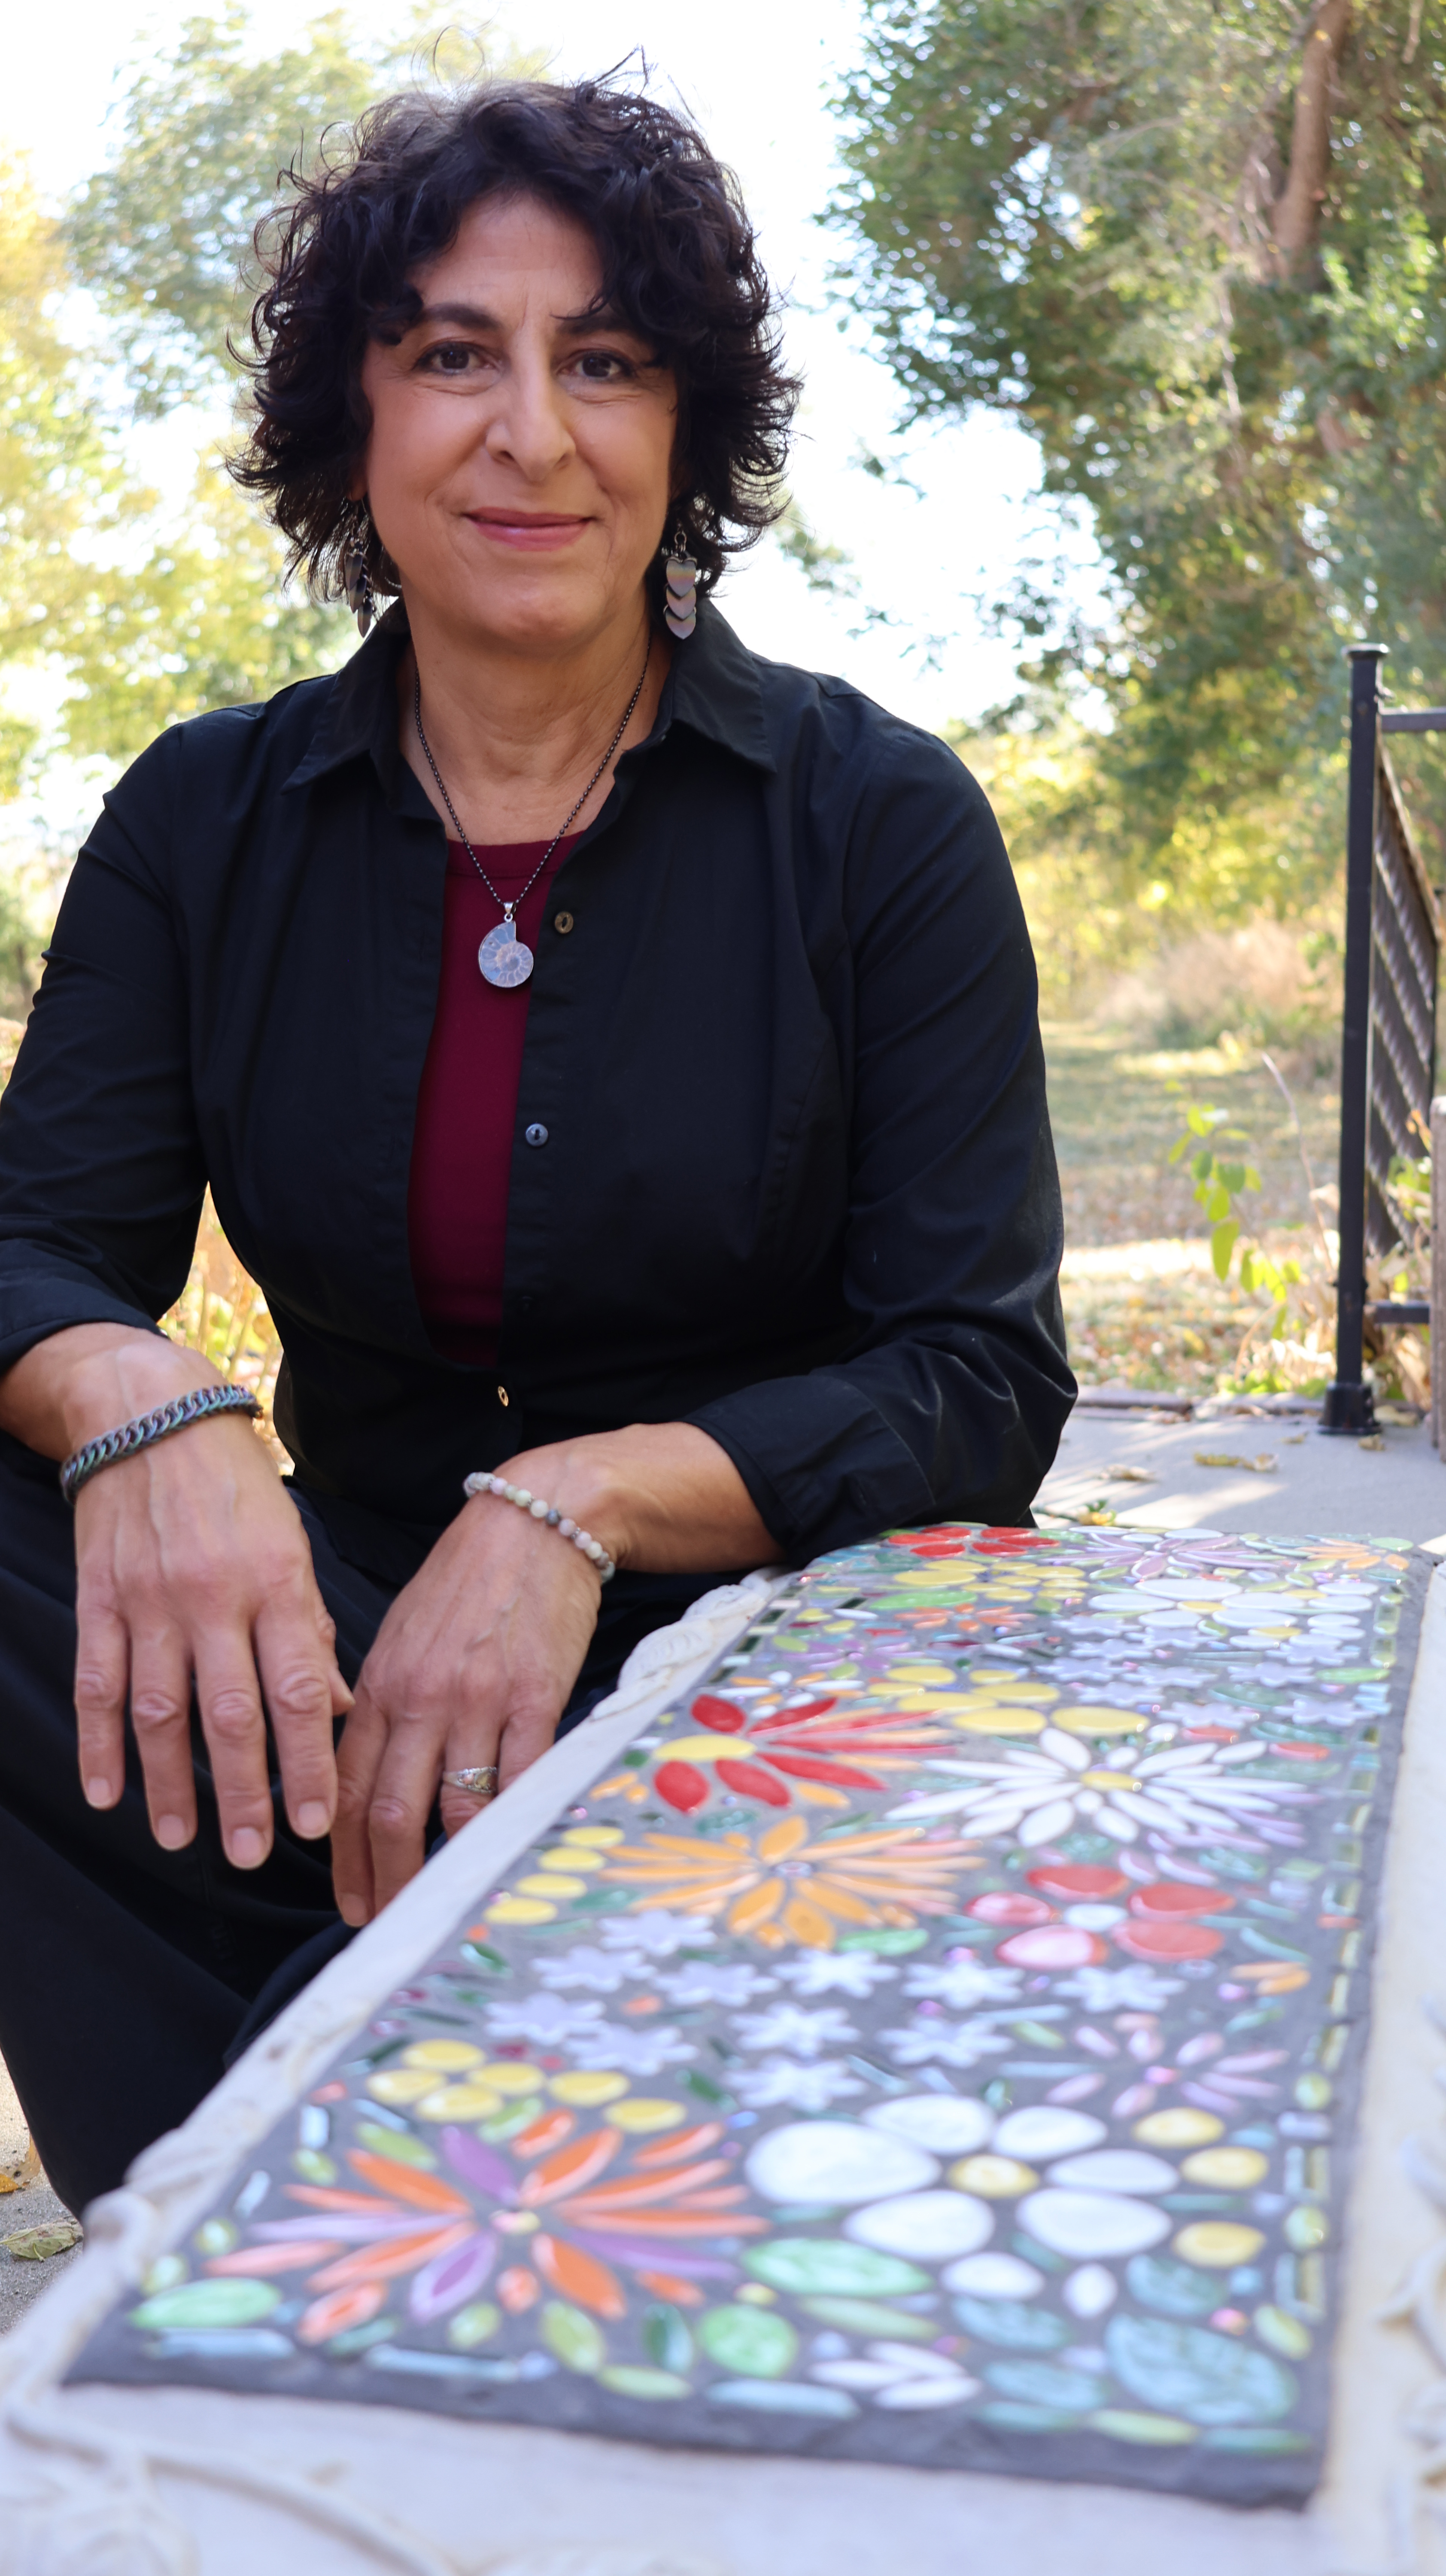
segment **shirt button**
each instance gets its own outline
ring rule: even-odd
[[[540,1123],[532,1123],[525,1129],[525,1141],[528,1146],[536,1148],[544,1146],[548,1140],[549,1131],[545,1125]]]
[[[500,1404],[506,1409],[509,1405],[509,1397],[505,1386],[498,1385],[496,1392]]]
[[[558,934],[565,935],[571,932],[574,926],[574,916],[570,911],[562,910],[555,915],[553,925]]]

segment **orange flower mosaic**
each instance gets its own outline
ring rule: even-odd
[[[665,1906],[705,1918],[721,1917],[727,1932],[777,1950],[791,1943],[828,1950],[844,1928],[913,1926],[920,1917],[951,1911],[961,1871],[979,1866],[978,1854],[952,1834],[926,1836],[900,1829],[813,1838],[804,1819],[789,1816],[755,1837],[731,1832],[712,1844],[658,1833],[613,1854],[605,1876],[642,1891],[632,1900],[640,1910]]]

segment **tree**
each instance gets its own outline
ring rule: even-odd
[[[871,324],[916,417],[983,404],[1016,416],[1038,439],[1049,493],[1088,508],[1113,581],[1114,619],[1102,630],[1057,638],[1036,664],[1040,681],[1088,678],[1109,712],[1097,755],[1125,829],[1119,864],[1136,886],[1187,907],[1293,909],[1318,897],[1336,867],[1340,824],[1322,769],[1339,758],[1343,639],[1368,630],[1390,645],[1396,687],[1446,697],[1446,597],[1440,577],[1446,458],[1440,379],[1446,332],[1446,32],[1437,0],[1384,0],[1368,15],[1336,0],[1299,10],[1284,0],[872,0],[863,62],[843,101],[845,180],[833,212],[850,246],[844,289]],[[1413,758],[1415,806],[1446,823],[1428,759]],[[1052,603],[1037,591],[1012,605],[1047,634]]]
[[[114,327],[141,414],[156,415],[176,400],[238,380],[227,342],[241,338],[259,279],[252,236],[285,191],[288,170],[327,153],[328,140],[389,89],[416,81],[443,86],[492,73],[510,78],[539,74],[544,57],[451,25],[436,29],[419,6],[396,43],[372,49],[360,43],[341,10],[319,17],[306,28],[304,42],[259,61],[247,59],[247,12],[234,0],[220,16],[187,19],[170,53],[134,77],[126,94],[117,156],[76,194],[67,229],[72,260]]]
[[[455,33],[431,42],[420,16],[394,48],[368,52],[336,12],[317,21],[297,44],[262,62],[246,58],[244,11],[233,5],[221,17],[189,19],[167,57],[135,74],[126,96],[115,159],[80,190],[63,226],[47,216],[18,160],[0,161],[0,675],[39,674],[51,705],[48,725],[0,706],[0,802],[14,797],[34,760],[49,748],[113,762],[129,757],[166,724],[212,705],[247,702],[336,661],[352,642],[347,617],[286,589],[284,543],[229,482],[219,453],[204,458],[191,495],[167,510],[126,465],[123,424],[98,394],[108,349],[84,351],[66,339],[59,316],[76,280],[92,289],[141,415],[152,417],[241,388],[227,341],[242,329],[255,280],[250,241],[292,163],[327,149],[326,134],[404,78],[473,78],[483,64],[479,40]],[[25,947],[26,904],[7,891],[0,945],[5,958]],[[12,1001],[30,971],[23,961],[0,976]],[[507,54],[508,71],[537,67]]]
[[[77,361],[57,328],[53,310],[67,282],[61,247],[38,202],[22,161],[12,155],[0,160],[0,671],[49,659],[65,666],[73,656],[77,636],[110,587],[85,552],[122,528],[133,496],[87,400]],[[15,794],[22,767],[41,731],[36,721],[9,710],[0,717],[0,801]]]

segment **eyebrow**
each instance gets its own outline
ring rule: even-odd
[[[497,317],[482,308],[463,303],[442,303],[423,307],[407,326],[407,334],[435,325],[448,325],[481,330],[496,330],[503,327]],[[580,336],[597,329],[623,331],[634,337],[638,336],[613,306],[554,317],[560,330],[572,336]]]

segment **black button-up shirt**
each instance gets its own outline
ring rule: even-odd
[[[286,1350],[275,1417],[328,1522],[408,1524],[419,1547],[460,1508],[462,1477],[525,1447],[639,1421],[692,1420],[726,1450],[780,1546],[796,1559],[897,1524],[948,1516],[1019,1522],[1051,1460],[1072,1396],[1057,1288],[1061,1220],[1027,931],[999,833],[981,791],[947,748],[845,685],[755,657],[709,606],[674,661],[650,738],[622,756],[605,807],[560,868],[530,997],[508,1205],[503,1321],[496,1368],[455,1365],[430,1347],[408,1261],[408,1174],[418,1090],[439,992],[445,832],[399,750],[395,675],[407,628],[397,609],[340,673],[176,726],[110,792],[67,888],[32,1018],[0,1110],[0,1369],[58,1328],[158,1318],[183,1288],[206,1182],[233,1248],[260,1283]]]

